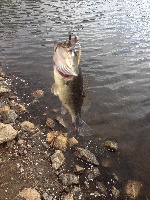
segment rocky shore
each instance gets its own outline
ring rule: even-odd
[[[72,137],[68,137],[68,133],[62,118],[58,117],[55,119],[48,117],[45,122],[45,127],[44,131],[32,122],[27,120],[29,115],[28,110],[22,101],[21,103],[11,90],[7,83],[8,76],[1,71],[0,78],[0,94],[1,98],[0,103],[0,156],[0,199],[3,200],[7,199],[8,200],[14,199],[19,200],[72,200],[105,199],[109,200],[114,199],[138,199],[142,188],[142,183],[134,180],[127,180],[124,185],[117,175],[109,170],[112,161],[106,158],[101,159],[90,149],[80,142],[80,138]],[[101,142],[99,148],[103,151],[108,151],[114,154],[118,152],[119,146],[115,141],[106,141],[102,143]],[[39,99],[44,96],[44,91],[38,90],[33,93],[34,99]],[[63,127],[61,131],[60,127],[57,131],[58,126]]]

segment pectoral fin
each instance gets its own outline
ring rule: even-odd
[[[57,84],[55,83],[54,83],[51,88],[51,92],[55,95],[58,96],[59,94],[59,89]]]

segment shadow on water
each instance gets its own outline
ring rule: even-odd
[[[83,146],[92,141],[88,147],[97,155],[99,160],[106,156],[113,160],[113,165],[109,168],[110,172],[116,173],[122,182],[117,186],[121,188],[128,179],[140,181],[143,185],[142,194],[143,199],[150,198],[149,189],[150,182],[148,177],[150,172],[150,161],[149,154],[150,150],[149,139],[150,118],[149,120],[150,106],[149,101],[150,97],[149,90],[150,86],[149,79],[150,70],[149,63],[149,50],[150,46],[149,35],[150,28],[149,23],[149,6],[148,1],[141,2],[139,1],[101,1],[50,1],[47,0],[33,1],[6,1],[4,0],[0,2],[1,19],[0,26],[1,53],[0,58],[3,64],[3,69],[12,76],[21,78],[24,81],[17,81],[14,77],[13,88],[26,103],[30,104],[29,109],[31,116],[35,117],[34,121],[42,126],[45,122],[45,118],[40,116],[46,112],[55,118],[55,113],[50,112],[50,110],[61,107],[58,99],[51,94],[50,89],[53,82],[53,77],[49,74],[52,70],[53,42],[59,39],[60,41],[66,39],[69,30],[73,30],[79,35],[82,48],[82,53],[81,64],[83,75],[88,76],[88,85],[86,89],[91,98],[91,105],[88,111],[82,113],[83,118],[93,131],[93,135],[87,138],[81,137],[80,140]],[[119,145],[119,153],[115,155],[108,152],[103,153],[98,147],[106,140],[115,140]],[[44,97],[38,102],[32,105],[33,98],[31,93],[38,89],[42,89],[45,93]],[[106,175],[104,170],[102,178],[107,179]]]

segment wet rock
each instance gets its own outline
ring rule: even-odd
[[[59,177],[60,181],[61,180],[63,185],[65,186],[69,186],[75,184],[79,184],[79,176],[69,173],[65,173],[67,174],[60,174]]]
[[[37,90],[31,94],[33,95],[33,96],[38,99],[39,98],[43,97],[44,95],[44,91],[42,90]]]
[[[87,170],[86,175],[87,173],[87,178],[90,182],[92,179],[92,181],[101,174],[100,173],[100,172],[98,168],[97,167],[93,167],[93,168]]]
[[[0,114],[1,114],[5,111],[6,111],[10,110],[10,106],[6,105],[2,105],[4,106],[0,107]]]
[[[3,112],[1,116],[2,120],[2,122],[7,124],[8,123],[15,123],[15,119],[16,120],[18,116],[15,111],[10,109],[11,110],[7,110]]]
[[[27,112],[27,111],[24,105],[18,103],[13,100],[11,100],[10,103],[11,108],[14,109],[17,113],[21,114]]]
[[[0,83],[0,95],[4,95],[2,94],[7,93],[11,92],[11,91],[7,85],[5,84],[3,80],[5,79],[1,78]]]
[[[94,193],[90,193],[90,196],[98,197],[102,195],[97,191],[92,192]]]
[[[111,141],[106,141],[104,145],[107,150],[114,152],[118,150],[118,143]]]
[[[116,199],[118,199],[120,194],[120,191],[113,186],[111,190],[113,198]]]
[[[5,72],[0,71],[0,77],[5,78],[11,78],[9,76],[4,73]]]
[[[107,195],[107,189],[104,183],[102,182],[97,182],[96,186],[100,193],[101,194],[106,197]]]
[[[60,131],[52,131],[47,134],[46,141],[50,143],[50,146],[55,147],[53,148],[59,149],[63,151],[65,151],[67,147],[67,133],[64,133]]]
[[[25,140],[21,139],[19,139],[17,143],[17,144],[21,146],[25,144]]]
[[[58,136],[58,132],[56,131],[52,131],[48,133],[46,139],[46,141],[50,143]]]
[[[132,199],[136,199],[139,194],[140,190],[142,186],[142,184],[140,182],[136,181],[129,180],[126,185],[125,188],[125,192],[127,195],[128,196]]]
[[[56,170],[57,170],[64,164],[65,160],[65,158],[62,152],[63,151],[58,150],[55,150],[55,152],[51,157],[52,167]]]
[[[84,180],[84,184],[87,189],[90,187],[89,182],[85,181]]]
[[[34,124],[28,121],[25,121],[20,124],[22,130],[29,132],[30,132],[35,128]]]
[[[64,195],[63,196],[62,195],[61,200],[74,200],[73,194],[69,193],[70,194]]]
[[[54,143],[54,147],[57,149],[64,151],[66,151],[67,145],[67,137],[63,136],[64,135],[60,135],[58,136],[57,136]]]
[[[44,199],[45,200],[54,200],[53,196],[49,196],[46,192],[42,195]]]
[[[119,180],[118,176],[114,173],[112,174],[113,176],[113,181],[115,182]]]
[[[75,195],[74,196],[74,199],[78,199],[77,200],[81,199],[82,195],[81,190],[81,188],[76,186],[71,190],[71,194]]]
[[[77,143],[78,145],[78,140],[77,142],[76,138],[72,137],[73,138],[69,138],[68,141],[69,146],[72,147],[76,145]]]
[[[108,159],[104,159],[101,161],[101,165],[104,167],[111,167],[112,165],[112,160]]]
[[[19,194],[21,197],[25,198],[25,200],[41,200],[40,195],[37,191],[38,190],[30,188],[26,188],[22,190]]]
[[[47,118],[46,122],[46,126],[52,129],[55,127],[55,123],[54,122],[51,118]]]
[[[56,117],[56,121],[65,128],[67,128],[67,126],[63,119],[60,117]]]
[[[51,112],[57,113],[61,110],[58,108],[55,108],[51,109]]]
[[[85,169],[84,168],[79,166],[80,165],[75,165],[74,169],[75,173],[80,174],[82,174],[83,173]]]
[[[95,165],[99,165],[99,164],[94,154],[89,151],[89,150],[81,148],[77,148],[75,152],[75,156],[87,162]]]
[[[9,124],[6,124],[0,123],[0,144],[4,142],[9,141],[15,138],[18,132]]]

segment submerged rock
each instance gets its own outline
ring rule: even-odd
[[[69,173],[65,173],[67,174],[60,174],[59,177],[60,181],[61,180],[63,185],[65,186],[69,186],[73,184],[79,184],[79,176]]]
[[[97,182],[96,186],[100,193],[101,194],[106,197],[107,195],[107,189],[104,183],[102,182]]]
[[[86,169],[78,165],[75,165],[74,169],[75,173],[80,174],[82,174],[84,171]]]
[[[46,192],[42,195],[44,199],[45,200],[54,200],[53,196],[49,196]]]
[[[116,187],[113,186],[111,190],[113,198],[116,199],[118,199],[120,194],[120,192],[117,188],[116,190]]]
[[[105,158],[107,159],[103,159],[101,162],[101,164],[102,166],[107,168],[112,166],[112,160],[109,158]]]
[[[55,123],[54,122],[51,118],[47,118],[46,122],[46,126],[52,129],[55,127]]]
[[[2,122],[5,123],[15,123],[15,119],[16,120],[18,116],[14,110],[10,109],[11,110],[7,110],[3,112],[1,116],[2,118]]]
[[[25,198],[25,200],[41,200],[40,195],[37,191],[38,190],[30,188],[26,188],[22,190],[19,194],[21,197]]]
[[[4,83],[4,79],[2,78],[1,77],[0,84],[0,95],[4,95],[2,94],[7,93],[11,92],[11,91],[8,86]]]
[[[84,180],[84,184],[87,189],[89,189],[90,185],[89,186],[89,182],[85,181]]]
[[[63,151],[58,150],[55,150],[55,152],[51,157],[52,167],[56,170],[57,170],[64,164],[65,160],[65,158],[62,152]]]
[[[54,139],[58,136],[58,132],[56,131],[52,131],[48,133],[46,139],[46,141],[50,143],[53,142]]]
[[[89,150],[81,148],[77,148],[75,152],[75,156],[87,162],[95,165],[99,165],[99,163],[96,158],[94,154],[89,151]]]
[[[111,141],[106,141],[104,145],[107,150],[112,151],[114,152],[118,150],[118,143]]]
[[[132,199],[136,199],[139,194],[140,190],[142,186],[142,184],[140,182],[136,181],[128,180],[128,181],[125,187],[125,192],[127,195],[128,196]]]
[[[62,135],[58,135],[60,136],[57,136],[54,142],[54,147],[57,149],[64,151],[66,151],[67,145],[67,137],[66,137]]]
[[[74,200],[73,194],[70,193],[62,196],[61,195],[61,200]]]
[[[63,119],[64,118],[62,118],[58,116],[57,118],[56,116],[56,121],[65,128],[67,128],[67,126]]]
[[[87,173],[87,178],[90,182],[92,179],[92,181],[101,174],[100,173],[100,172],[98,168],[97,167],[93,167],[93,168],[87,170],[86,175]]]
[[[13,100],[11,100],[10,103],[11,108],[14,109],[17,113],[21,114],[27,112],[27,111],[24,105],[18,103]]]
[[[1,106],[0,107],[0,114],[1,114],[5,111],[6,111],[10,110],[10,106],[8,105],[3,104],[5,105]]]
[[[34,124],[28,121],[25,121],[20,124],[21,125],[21,129],[28,132],[32,131],[35,127]]]
[[[72,137],[73,138],[68,138],[68,142],[70,147],[72,147],[76,145],[77,143],[78,145],[78,140],[77,142],[76,138]]]
[[[18,132],[9,124],[6,124],[0,123],[0,144],[4,142],[10,141],[11,140],[15,138]]]
[[[81,192],[81,188],[76,186],[73,186],[75,187],[71,190],[71,194],[75,195],[74,196],[74,199],[78,199],[77,200],[81,199],[81,198],[83,194]]]
[[[39,99],[37,98],[40,98],[44,96],[44,91],[42,90],[37,90],[33,92],[32,94],[35,98]]]
[[[46,142],[47,141],[51,144],[49,145],[57,149],[64,151],[66,151],[67,145],[67,133],[64,133],[60,131],[52,131],[48,133],[46,138]]]

